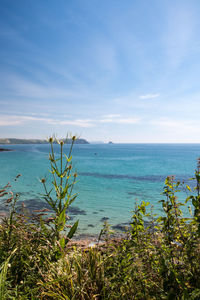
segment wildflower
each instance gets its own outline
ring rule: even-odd
[[[13,196],[9,198],[6,200],[6,203],[10,203],[13,199]]]
[[[53,137],[49,137],[48,141],[49,143],[53,143]]]

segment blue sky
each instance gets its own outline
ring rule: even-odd
[[[66,136],[67,132],[75,133],[90,141],[139,142],[200,142],[200,17],[200,0],[189,0],[151,0],[100,0],[18,0],[0,0],[0,137],[37,138],[45,138],[54,133],[61,137]]]

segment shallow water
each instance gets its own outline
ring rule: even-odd
[[[73,151],[74,170],[78,171],[78,182],[75,189],[78,195],[70,212],[69,212],[73,220],[79,219],[79,233],[98,233],[102,227],[105,217],[111,225],[115,225],[129,222],[131,218],[131,210],[133,210],[135,199],[141,200],[150,201],[153,206],[156,213],[161,214],[159,200],[164,199],[161,194],[165,178],[170,175],[175,175],[177,179],[186,180],[192,176],[196,167],[196,161],[200,154],[200,144],[106,144],[96,145],[89,144],[85,145],[75,145]],[[14,191],[20,193],[20,200],[26,202],[27,206],[34,209],[38,206],[43,205],[42,198],[43,189],[39,179],[45,177],[50,178],[48,158],[49,145],[9,145],[3,147],[13,149],[14,151],[0,153],[0,186],[5,185],[8,181],[12,183]],[[16,182],[12,182],[19,172],[23,176]],[[182,191],[180,195],[181,200],[186,196]],[[4,204],[2,204],[0,209],[4,210]],[[55,144],[56,152],[59,146]]]

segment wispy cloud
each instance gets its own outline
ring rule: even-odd
[[[105,123],[126,124],[135,124],[139,122],[140,122],[140,118],[134,117],[120,118],[116,115],[113,116],[109,118],[99,119],[60,119],[49,117],[45,117],[30,115],[32,116],[22,115],[0,115],[0,126],[6,126],[21,125],[30,122],[37,122],[44,123],[52,125],[61,125],[59,126],[67,125],[71,125],[84,128],[92,127]]]
[[[55,121],[56,124],[63,125],[72,125],[85,128],[89,127],[93,127],[94,125],[93,121],[88,119],[77,119],[75,120],[69,120],[59,121]]]
[[[41,83],[37,83],[32,80],[27,80],[22,77],[11,75],[8,79],[10,86],[10,90],[12,90],[14,95],[29,98],[50,99],[55,98],[55,99],[59,98],[74,97],[78,97],[83,96],[83,91],[79,92],[75,91],[74,90],[61,87],[59,87],[50,83],[46,85],[45,85]]]
[[[6,117],[0,117],[0,126],[14,126],[19,125],[23,122],[20,120],[12,117],[6,118],[8,117],[4,118]]]
[[[55,121],[53,119],[47,118],[35,117],[31,116],[27,116],[9,115],[1,115],[0,118],[0,126],[7,126],[20,125],[26,123],[24,122],[37,121],[48,123],[51,124]]]
[[[95,126],[92,124],[92,120],[86,119],[65,120],[56,119],[52,118],[39,117],[33,116],[5,115],[1,115],[0,118],[0,126],[6,126],[21,125],[28,122],[40,122],[53,125],[72,125],[80,127],[90,127]]]
[[[140,99],[151,99],[156,98],[160,96],[161,95],[157,93],[155,94],[147,94],[139,96]]]
[[[189,121],[183,120],[176,120],[168,118],[161,118],[159,119],[150,121],[150,125],[156,126],[163,130],[169,131],[168,130],[175,132],[177,136],[179,134],[184,136],[187,134],[194,135],[192,134],[196,133],[200,134],[200,121],[196,120],[187,120]]]
[[[106,118],[115,118],[120,117],[120,114],[106,114],[108,115],[104,115],[101,117]]]
[[[105,118],[100,120],[100,123],[109,123],[124,124],[135,124],[139,123],[141,119],[137,117],[131,117],[133,118],[127,117],[129,118]]]
[[[187,1],[180,4],[179,6],[176,2],[172,7],[170,4],[170,8],[168,12],[168,20],[165,34],[164,35],[164,41],[167,57],[167,63],[173,67],[179,66],[186,57],[191,51],[192,47],[194,47],[196,43],[194,37],[198,30],[197,19],[198,21],[198,16],[192,3],[192,1],[188,2]]]

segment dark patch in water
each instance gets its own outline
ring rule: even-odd
[[[100,221],[102,222],[106,222],[105,221],[109,220],[109,217],[104,217],[103,218],[102,217]]]
[[[72,214],[73,215],[86,215],[86,211],[81,209],[78,207],[72,206],[74,207],[69,207],[68,210],[68,212]]]
[[[106,210],[101,209],[98,211],[103,212]]]
[[[120,224],[113,225],[112,228],[116,230],[125,231],[130,230],[130,224],[132,223],[118,223]],[[146,227],[150,225],[150,222],[146,221],[144,221],[144,226]]]
[[[52,211],[52,210],[49,204],[40,200],[41,199],[34,198],[32,199],[31,199],[23,201],[18,201],[18,207],[20,207],[24,202],[25,207],[31,211],[35,210],[48,209],[51,211]]]
[[[52,210],[49,204],[45,202],[38,199],[28,199],[30,200],[20,201],[18,203],[18,207],[20,207],[24,202],[24,204],[27,209],[31,211],[35,210],[48,209],[52,212]],[[86,211],[80,209],[80,208],[73,206],[75,207],[69,207],[67,213],[69,213],[73,215],[86,215]],[[71,219],[73,219],[72,217]]]
[[[7,151],[5,152],[10,151],[14,151],[11,149],[0,148],[0,152],[2,152]]]
[[[92,224],[88,224],[88,227],[96,227]]]
[[[98,212],[94,211],[93,214],[98,214]]]
[[[5,202],[4,204],[1,204],[0,207],[0,211],[3,212],[9,212],[9,208],[7,204],[6,206]]]
[[[127,231],[127,228],[131,227],[130,226],[130,224],[128,223],[118,223],[120,224],[113,225],[112,228],[116,230],[125,231]]]
[[[80,175],[84,176],[88,176],[101,178],[114,179],[129,179],[137,181],[141,181],[158,182],[163,182],[166,178],[169,175],[154,175],[138,176],[130,175],[112,174],[105,174],[97,173],[85,172],[81,172]],[[178,175],[177,174],[176,179],[182,181],[186,180],[189,176],[188,177],[184,175]]]

